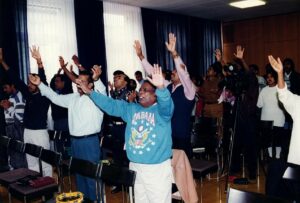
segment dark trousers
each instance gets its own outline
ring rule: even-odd
[[[251,179],[255,179],[256,177],[257,169],[258,145],[256,129],[257,121],[255,116],[248,116],[240,117],[239,115],[236,126],[236,132],[234,136],[234,139],[232,157],[231,172],[238,172],[240,169],[241,164],[241,160],[240,156],[242,152],[243,153],[245,157],[245,162],[246,162],[250,180]]]
[[[96,163],[98,163],[100,159],[101,155],[100,149],[99,138],[97,134],[95,134],[95,135],[83,138],[77,138],[71,137],[71,141],[72,155],[73,157],[81,159],[90,161]],[[83,193],[85,197],[91,200],[95,201],[96,199],[96,181],[93,179],[89,178],[76,174],[76,182],[77,190]]]
[[[113,125],[111,128],[112,142],[113,146],[112,147],[113,159],[114,163],[120,166],[128,166],[129,162],[127,157],[126,152],[124,149],[125,139],[125,134],[126,124],[122,124],[120,125]]]
[[[6,148],[2,147],[0,147],[0,172],[8,171],[9,170],[8,161],[8,153]],[[0,136],[2,136],[1,134]]]
[[[17,121],[13,122],[15,123],[6,126],[6,135],[12,139],[18,140],[24,142],[24,129],[23,124]],[[8,150],[9,155],[10,159],[10,164],[14,169],[23,168],[27,168],[27,164],[26,155],[23,153],[18,152],[14,150]]]

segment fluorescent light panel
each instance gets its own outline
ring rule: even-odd
[[[229,4],[230,6],[237,7],[242,9],[246,8],[259,6],[267,4],[265,3],[267,2],[260,0],[241,0],[243,1],[238,1],[230,3]]]

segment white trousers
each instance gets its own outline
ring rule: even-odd
[[[24,143],[29,143],[41,146],[45,149],[50,149],[50,145],[48,131],[46,130],[32,130],[24,128]],[[28,162],[28,168],[35,171],[39,172],[39,165],[38,158],[34,157],[30,155],[26,154],[27,164]],[[48,176],[52,177],[52,166],[44,162],[42,162],[42,166],[43,174],[44,176]]]
[[[134,195],[136,203],[171,203],[172,199],[171,200],[172,178],[172,170],[171,163],[170,159],[169,159],[159,164],[141,164],[130,162],[129,169],[136,171],[136,179],[134,187]]]

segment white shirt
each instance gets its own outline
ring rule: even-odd
[[[261,116],[261,120],[266,121],[273,121],[273,126],[282,127],[284,126],[285,120],[285,116],[283,111],[279,106],[279,101],[277,93],[277,89],[276,86],[272,87],[266,86],[261,91],[259,95],[257,103],[257,107],[262,108]]]
[[[77,137],[93,134],[100,132],[103,119],[103,113],[93,102],[88,96],[84,95],[80,96],[79,92],[65,95],[59,95],[50,88],[42,83],[39,86],[42,95],[50,99],[53,103],[62,107],[68,108],[68,121],[70,133],[73,136],[79,136]],[[97,92],[106,95],[105,87],[100,79],[94,83],[96,93]]]
[[[288,162],[293,164],[300,165],[300,96],[293,94],[287,89],[287,85],[285,85],[285,88],[281,89],[277,88],[279,99],[283,104],[286,110],[291,116],[293,120],[293,125],[292,134],[290,142],[289,153],[288,158]]]

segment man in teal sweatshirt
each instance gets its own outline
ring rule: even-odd
[[[130,103],[120,100],[115,100],[92,90],[78,79],[77,83],[85,93],[89,95],[96,105],[102,110],[113,116],[117,116],[122,118],[127,123],[125,137],[125,146],[127,155],[130,161],[130,169],[137,172],[136,180],[134,189],[135,199],[137,203],[157,202],[166,203],[171,203],[171,197],[172,173],[170,157],[172,156],[171,121],[174,109],[174,105],[169,92],[164,86],[164,80],[161,69],[158,65],[154,65],[152,77],[144,82],[139,91],[139,103]]]

